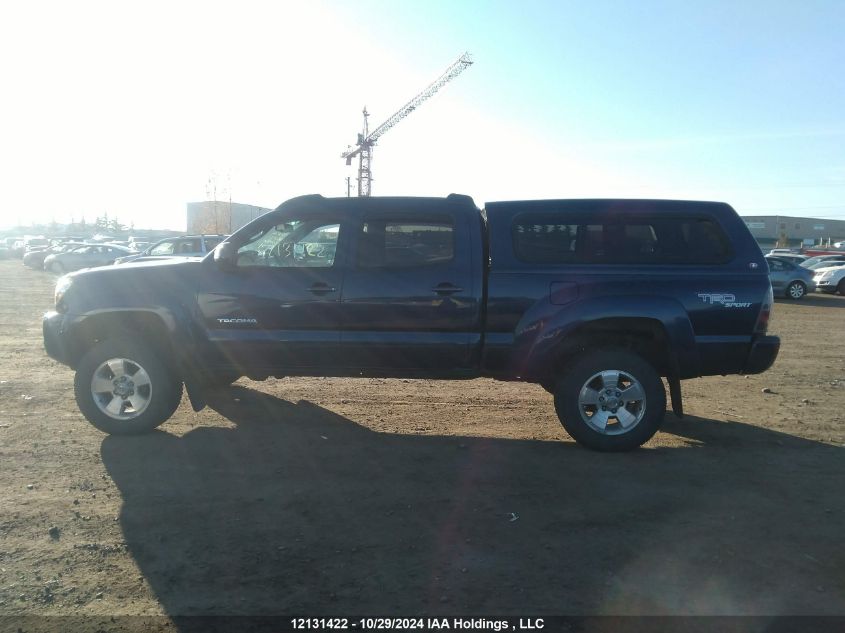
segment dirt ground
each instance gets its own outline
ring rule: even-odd
[[[845,297],[813,296],[796,303],[777,301],[770,331],[783,337],[781,356],[765,375],[706,378],[683,383],[687,418],[668,416],[663,430],[642,449],[628,454],[596,454],[576,446],[557,422],[549,395],[537,386],[480,380],[457,382],[296,378],[255,382],[244,379],[218,394],[212,406],[195,414],[185,399],[173,419],[150,436],[123,438],[105,436],[85,422],[72,397],[72,370],[50,360],[43,351],[39,316],[51,307],[54,276],[0,260],[0,615],[367,614],[371,615],[526,614],[845,614]]]

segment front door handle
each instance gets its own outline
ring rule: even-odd
[[[439,295],[449,295],[461,292],[463,291],[463,289],[452,284],[447,282],[444,282],[439,284],[431,289],[434,292]]]
[[[329,286],[327,283],[321,282],[317,282],[312,285],[309,290],[312,294],[319,295],[335,292],[337,288]]]

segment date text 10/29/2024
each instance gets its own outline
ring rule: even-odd
[[[465,631],[470,630],[509,631],[514,630],[539,630],[544,628],[544,620],[539,618],[521,618],[515,621],[500,619],[472,618],[382,618],[375,617],[371,618],[292,618],[290,622],[292,630],[390,630],[405,631],[418,630],[422,631],[445,630]]]

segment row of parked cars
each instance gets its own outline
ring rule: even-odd
[[[86,268],[137,261],[146,261],[184,257],[200,257],[209,252],[228,236],[222,235],[192,235],[166,238],[152,244],[137,242],[109,242],[91,243],[72,239],[52,240],[41,237],[34,237],[23,240],[19,238],[9,238],[0,244],[9,254],[23,256],[23,263],[31,268],[48,270],[60,274]],[[797,300],[816,290],[827,293],[845,295],[845,250],[840,254],[828,254],[811,257],[785,249],[773,249],[766,257],[774,294]]]
[[[226,235],[193,235],[186,236],[166,238],[152,244],[128,243],[102,242],[87,242],[63,239],[59,240],[48,240],[44,238],[34,238],[23,247],[23,264],[31,268],[47,270],[57,274],[62,274],[80,269],[139,261],[147,261],[180,257],[202,257],[225,239]]]
[[[829,254],[809,256],[783,249],[774,249],[766,256],[773,292],[791,299],[801,299],[809,292],[818,291],[830,294],[837,293],[845,296],[845,250],[840,254]]]

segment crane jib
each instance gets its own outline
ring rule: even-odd
[[[364,119],[363,132],[358,135],[358,143],[356,147],[347,149],[341,156],[346,159],[347,165],[351,164],[351,159],[357,155],[359,159],[358,190],[358,196],[370,196],[372,175],[370,169],[370,165],[372,157],[372,147],[381,136],[437,92],[447,83],[459,75],[473,62],[470,54],[466,52],[454,62],[434,81],[381,124],[370,134],[368,130],[368,120],[369,114],[365,107],[363,111]]]

